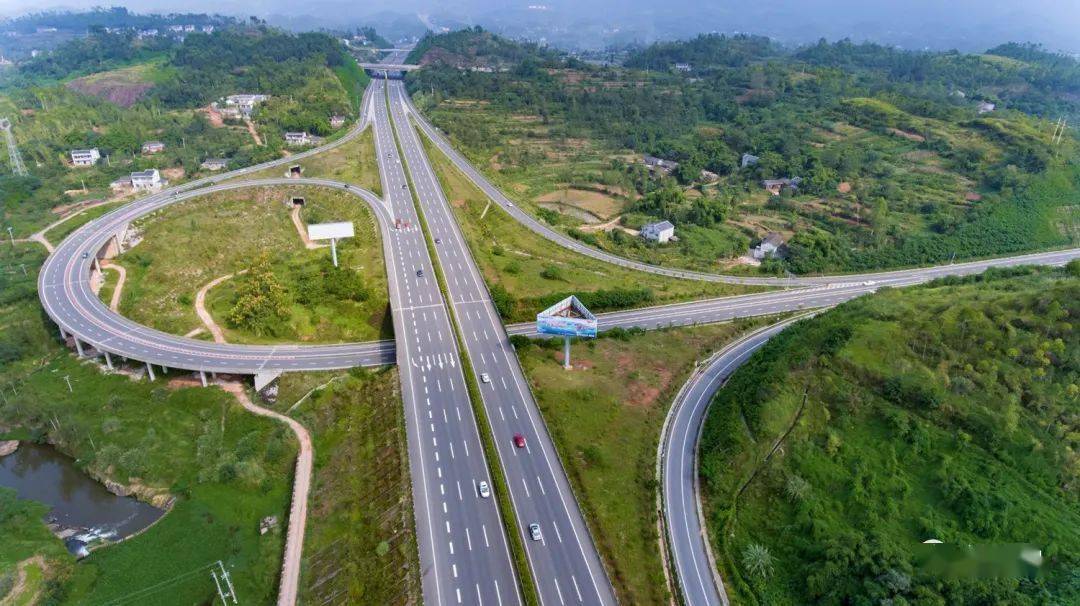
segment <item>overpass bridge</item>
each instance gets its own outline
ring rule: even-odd
[[[360,63],[360,67],[366,70],[376,72],[405,72],[418,69],[422,66],[413,64],[398,64],[376,63]]]

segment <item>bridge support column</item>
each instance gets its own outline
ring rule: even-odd
[[[109,352],[107,351],[103,351],[104,355],[108,369],[113,370],[113,366],[111,356]]]
[[[205,371],[200,370],[199,373],[201,381],[203,387],[207,387],[208,385],[207,377]]]
[[[152,381],[156,380],[156,376],[155,376],[152,364],[146,362],[146,366],[150,380]]]
[[[571,337],[567,336],[564,339],[564,367],[567,371],[571,369],[570,355],[571,345]]]
[[[83,348],[81,343],[77,337],[75,336],[74,341],[76,347],[77,353],[80,358],[84,356]]]
[[[164,374],[168,374],[168,367],[161,365],[161,368]]]
[[[67,335],[63,329],[64,328],[59,328],[59,332],[61,340],[62,341],[66,341],[67,337]]]

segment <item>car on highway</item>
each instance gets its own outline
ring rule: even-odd
[[[542,536],[539,524],[533,523],[528,526],[529,530],[530,538],[534,541],[542,541]]]
[[[513,437],[514,444],[518,448],[525,448],[526,443],[523,435],[517,432]]]
[[[423,277],[423,271],[422,269],[418,269],[416,272],[416,276],[419,277]]]
[[[440,244],[441,242],[441,238],[436,237],[434,241],[435,241],[436,244]]]
[[[403,184],[402,187],[402,189],[407,189],[407,184]]]
[[[89,252],[83,252],[82,254],[82,258],[84,259],[88,259],[89,257]]]
[[[490,384],[491,383],[491,379],[488,373],[481,373],[480,377],[482,382],[486,384]]]
[[[485,481],[480,481],[478,485],[478,489],[479,495],[483,498],[489,498],[491,493],[488,483]]]

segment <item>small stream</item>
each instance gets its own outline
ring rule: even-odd
[[[101,484],[78,469],[72,460],[49,446],[22,442],[14,453],[0,458],[0,486],[14,489],[20,498],[42,502],[51,508],[46,520],[55,533],[64,540],[69,550],[78,556],[85,555],[86,545],[102,540],[116,541],[127,537],[149,526],[165,513],[161,510],[130,497],[123,497],[112,494]]]

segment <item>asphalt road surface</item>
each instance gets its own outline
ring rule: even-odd
[[[615,604],[614,593],[565,473],[503,326],[418,136],[407,117],[407,95],[401,81],[389,81],[390,107],[408,168],[439,259],[457,323],[474,370],[520,528],[519,529],[543,604]],[[536,541],[529,536],[527,525],[539,524],[542,537]],[[524,449],[514,446],[515,433],[525,437]]]
[[[459,358],[457,343],[428,250],[395,140],[384,97],[386,81],[374,81],[376,99],[373,122],[383,188],[396,226],[390,238],[397,265],[387,268],[397,276],[391,296],[398,359],[406,417],[415,516],[425,604],[520,604],[521,597],[503,524],[494,494],[486,499],[479,494],[480,481],[492,485]]]
[[[685,604],[696,606],[728,605],[728,600],[710,553],[699,497],[697,454],[701,429],[711,398],[738,367],[769,339],[799,318],[793,318],[758,330],[725,347],[695,372],[672,407],[666,422],[660,445],[661,485],[664,508],[663,514],[668,546],[674,566],[678,589]]]

